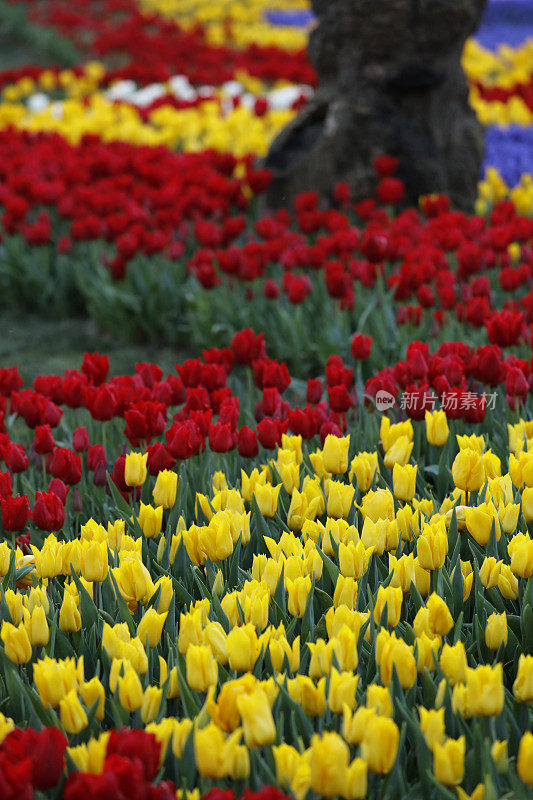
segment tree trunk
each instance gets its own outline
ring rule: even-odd
[[[266,202],[273,207],[288,203],[298,192],[314,190],[330,198],[336,181],[348,181],[355,199],[371,196],[377,184],[372,165],[374,156],[386,153],[401,158],[397,176],[405,182],[407,203],[416,204],[421,194],[447,193],[456,209],[470,210],[474,203],[484,148],[483,130],[468,102],[468,86],[460,61],[465,40],[476,30],[487,0],[311,0],[317,23],[310,35],[308,54],[318,74],[319,87],[302,112],[276,137],[264,162],[275,174]]]

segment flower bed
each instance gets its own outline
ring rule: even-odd
[[[20,772],[8,778],[16,792],[31,784],[41,791],[64,781],[63,754],[68,743],[65,798],[106,791],[124,781],[163,780],[149,797],[170,797],[170,782],[201,793],[223,779],[251,782],[256,789],[272,780],[303,798],[310,789],[322,796],[365,797],[368,784],[399,798],[409,784],[411,793],[465,783],[466,790],[480,782],[527,798],[531,665],[530,623],[533,562],[528,524],[533,518],[529,455],[525,449],[530,423],[500,426],[497,411],[487,411],[481,433],[456,435],[452,412],[425,409],[394,425],[352,400],[351,371],[332,359],[327,368],[329,406],[320,402],[320,382],[309,382],[307,414],[281,400],[290,380],[285,368],[263,357],[263,339],[242,331],[227,350],[205,352],[204,359],[178,364],[177,375],[165,378],[155,365],[139,364],[135,377],[107,379],[107,359],[87,353],[80,372],[36,378],[34,390],[22,388],[16,369],[1,371],[6,430],[2,435],[1,518],[7,541],[2,545],[2,675],[8,699],[0,754],[13,763],[12,752],[21,753]],[[251,363],[246,369],[264,394],[254,411],[258,429],[237,428],[237,417],[249,413],[225,385],[234,360]],[[30,762],[24,733],[7,733],[18,723],[53,727],[35,740],[35,752],[56,752],[46,776]],[[141,733],[101,733],[124,725],[145,730],[156,738],[142,743]],[[369,344],[356,339],[353,352],[365,355]],[[412,350],[407,359],[413,370],[421,361]],[[120,455],[125,440],[138,449]],[[274,448],[275,460],[257,447]],[[162,437],[169,411],[174,420]],[[288,426],[304,435],[286,435]]]

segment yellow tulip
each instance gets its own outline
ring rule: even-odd
[[[148,453],[140,454],[142,453],[131,452],[126,455],[125,466],[125,482],[128,487],[135,487],[142,486],[146,480],[147,474],[147,463]]]
[[[533,575],[533,541],[527,533],[517,533],[510,541],[507,546],[507,550],[511,560],[510,569],[516,576],[528,579]]]
[[[28,632],[29,638],[32,646],[44,646],[48,644],[49,636],[49,628],[44,607],[42,606],[36,606],[33,610],[26,624],[26,628]]]
[[[156,483],[153,492],[154,503],[158,506],[169,509],[173,507],[176,501],[177,489],[177,474],[170,470],[162,470],[157,474]]]
[[[439,569],[443,566],[448,550],[448,537],[444,521],[441,519],[437,523],[425,524],[417,541],[417,555],[419,564],[423,569],[432,570]]]
[[[396,759],[399,743],[399,730],[393,719],[373,714],[367,720],[361,744],[361,756],[367,762],[368,768],[371,772],[379,774],[386,774],[390,772]]]
[[[145,648],[148,642],[148,647],[156,647],[160,640],[164,624],[168,613],[166,612],[160,614],[152,607],[145,612],[137,628],[137,635]]]
[[[75,598],[66,590],[65,590],[59,616],[59,626],[61,631],[66,632],[78,632],[81,628],[81,617]]]
[[[432,412],[425,410],[426,434],[428,443],[439,447],[444,445],[448,439],[449,431],[446,415],[444,410],[436,410]]]
[[[429,624],[432,632],[441,636],[446,636],[453,626],[453,619],[448,607],[442,598],[434,592],[426,601],[426,606],[429,612]]]
[[[466,679],[467,660],[464,645],[460,640],[454,645],[444,644],[439,660],[441,668],[452,686],[458,683],[464,683]]]
[[[519,746],[517,764],[517,769],[519,777],[524,783],[533,788],[533,733],[526,731],[521,738]]]
[[[384,460],[385,466],[391,469],[395,465],[405,466],[410,458],[413,447],[413,443],[407,436],[403,435],[399,437],[385,453]]]
[[[276,736],[276,729],[267,695],[261,689],[257,689],[250,694],[246,693],[240,694],[236,700],[237,708],[241,717],[246,745],[250,748],[259,747],[272,743]]]
[[[78,698],[76,691],[72,688],[59,703],[61,722],[66,732],[72,734],[76,734],[83,730],[88,725],[88,719],[85,711]]]
[[[123,676],[118,677],[119,700],[123,708],[131,713],[141,708],[143,700],[143,692],[141,683],[138,674],[133,668],[129,667]]]
[[[351,469],[349,476],[351,481],[356,477],[358,488],[361,493],[367,492],[370,488],[378,467],[378,458],[376,452],[360,452],[352,461],[350,465]]]
[[[326,437],[323,448],[323,457],[325,470],[331,473],[339,475],[345,473],[348,469],[348,457],[350,441],[350,436],[340,437],[328,434]]]
[[[395,497],[402,501],[409,501],[414,497],[415,491],[417,471],[417,465],[413,466],[409,464],[402,466],[398,463],[395,463],[393,469],[393,488]]]
[[[441,708],[437,710],[419,707],[420,717],[420,726],[429,748],[432,750],[435,744],[443,745],[446,737],[445,730],[444,715],[445,709]]]
[[[103,686],[99,679],[95,676],[89,681],[84,683],[81,687],[81,695],[85,704],[89,709],[98,699],[98,703],[95,716],[98,721],[102,721],[104,717],[105,701],[105,691]]]
[[[138,521],[144,536],[147,538],[154,538],[159,535],[162,525],[163,507],[159,506],[155,508],[147,504],[145,505],[141,500]]]
[[[401,609],[403,598],[403,593],[400,588],[396,588],[389,586],[387,587],[379,586],[374,609],[374,622],[379,625],[384,607],[387,605],[387,617],[386,624],[390,627],[395,627],[398,623],[400,619]]]
[[[355,706],[355,694],[358,681],[358,675],[355,675],[351,672],[340,672],[333,667],[330,674],[330,680],[328,698],[328,707],[335,713],[341,713],[343,709],[343,705],[347,705],[352,710]]]
[[[330,480],[327,487],[327,513],[328,517],[346,519],[350,511],[355,491],[353,485]]]
[[[279,494],[282,484],[279,484],[274,487],[270,484],[261,485],[257,484],[254,489],[254,495],[261,514],[265,517],[272,518],[276,515]]]
[[[450,786],[455,786],[462,782],[464,772],[465,738],[466,737],[462,736],[458,739],[447,739],[443,744],[435,743],[433,747],[433,769],[435,777],[440,783]]]
[[[521,653],[518,663],[517,675],[513,685],[513,691],[515,699],[519,702],[528,703],[533,703],[533,656]]]
[[[23,622],[17,628],[12,624],[4,620],[1,627],[0,636],[5,648],[5,654],[10,661],[17,664],[23,664],[28,662],[31,658],[32,653],[30,640]]]
[[[493,613],[488,617],[485,633],[485,642],[488,648],[497,652],[501,644],[506,645],[508,638],[508,630],[506,613],[502,612],[501,614]]]
[[[480,453],[475,450],[469,448],[467,449],[461,449],[455,458],[452,467],[452,476],[456,487],[468,492],[477,490],[481,488],[485,480],[485,471]]]
[[[498,662],[494,667],[487,665],[480,665],[474,669],[466,668],[466,682],[467,702],[472,714],[476,716],[496,716],[500,714],[503,708],[504,701],[503,670],[502,663]]]
[[[311,740],[311,790],[320,796],[331,798],[345,795],[346,780],[350,754],[348,746],[339,735],[333,732],[324,732],[321,737],[316,733]]]
[[[201,692],[207,692],[209,687],[216,684],[218,680],[218,666],[208,645],[190,645],[187,651],[186,658],[186,666],[187,682],[192,689]]]
[[[148,686],[144,691],[141,709],[141,719],[145,725],[153,721],[157,718],[161,704],[162,698],[162,690],[155,686]]]

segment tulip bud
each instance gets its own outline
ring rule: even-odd
[[[343,705],[343,717],[342,734],[344,739],[350,744],[361,744],[367,725],[369,719],[377,714],[375,708],[367,708],[361,705],[352,716],[348,705]]]
[[[85,543],[82,552],[82,560],[81,571],[84,579],[91,582],[103,582],[107,576],[108,570],[108,545],[107,540],[100,542],[94,541]]]
[[[262,515],[267,518],[273,518],[277,509],[278,497],[282,484],[278,484],[275,488],[270,484],[261,485],[257,484],[254,489],[253,493],[256,499],[257,504]]]
[[[346,605],[349,609],[354,610],[356,605],[358,588],[357,582],[352,578],[345,578],[339,574],[335,588],[333,600],[333,604],[335,608],[339,607],[341,605]]]
[[[388,417],[383,416],[381,420],[380,431],[380,436],[383,447],[385,451],[390,450],[396,441],[401,437],[405,437],[409,441],[413,441],[413,428],[411,420],[408,420],[391,425]]]
[[[295,702],[300,702],[303,710],[306,715],[320,717],[325,713],[326,709],[325,687],[326,677],[321,678],[316,685],[308,676],[304,676],[298,675],[296,680],[299,684],[300,698]]]
[[[254,628],[250,624],[242,627],[234,627],[227,636],[226,645],[228,653],[230,668],[240,672],[245,672],[252,671],[259,654],[259,646]]]
[[[293,581],[287,578],[285,582],[288,594],[288,610],[291,615],[302,619],[304,615],[308,597],[311,590],[311,579],[309,575],[304,576],[299,576]]]
[[[367,794],[367,763],[361,758],[357,758],[352,761],[347,770],[345,782],[345,786],[344,797],[348,800],[357,800],[361,798],[365,798]]]
[[[510,541],[507,546],[508,553],[511,559],[511,570],[516,576],[528,579],[533,575],[533,541],[527,533],[517,533]],[[524,503],[524,495],[526,491],[531,491],[533,496],[533,489],[529,490],[524,490],[522,497],[522,503]]]
[[[500,522],[494,505],[490,502],[481,504],[475,507],[466,507],[465,512],[465,522],[467,530],[473,537],[479,545],[484,546],[488,543],[493,525],[495,526],[496,539],[500,540],[501,532]]]
[[[235,781],[244,781],[249,777],[250,771],[250,761],[249,752],[246,746],[237,746],[230,751],[231,755],[229,759],[230,763],[229,770],[229,776]]]
[[[362,500],[361,512],[365,521],[368,517],[374,523],[380,520],[394,520],[395,516],[394,511],[394,501],[392,493],[387,489],[378,489],[375,491],[370,491],[365,494]]]
[[[393,666],[396,670],[400,684],[404,689],[408,689],[412,687],[416,680],[417,669],[415,659],[412,648],[404,641],[392,635],[389,640],[385,643],[379,657],[379,664],[382,681],[386,687],[391,684]],[[401,590],[394,590],[399,591],[401,595]]]
[[[393,707],[391,697],[389,690],[386,686],[382,687],[373,683],[367,686],[366,699],[366,708],[374,710],[377,715],[393,718]],[[379,660],[381,661],[381,655]]]

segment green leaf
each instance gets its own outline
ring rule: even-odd
[[[83,585],[79,577],[71,564],[71,576],[77,588],[79,596],[80,610],[83,628],[85,630],[89,629],[98,622],[98,610],[92,598]]]
[[[252,495],[251,504],[252,523],[257,529],[262,539],[268,537],[272,538],[272,532],[267,523],[258,506],[255,495]],[[262,541],[259,545],[263,545]]]
[[[178,683],[180,691],[180,695],[185,711],[190,718],[193,719],[197,716],[200,710],[200,705],[193,692],[189,686],[185,676],[184,665],[184,657],[180,654],[178,654],[177,664],[176,662]]]
[[[9,567],[8,571],[4,577],[1,585],[4,592],[10,588],[14,589],[15,587],[14,579],[15,571],[15,559],[16,555],[15,550],[11,550],[10,558]]]
[[[314,582],[314,575],[312,579],[311,589],[307,598],[304,614],[302,619],[301,636],[301,644],[305,643],[308,639],[313,637],[314,625],[314,592],[315,580]]]
[[[126,502],[109,474],[107,474],[107,480],[110,491],[117,508],[127,524],[131,525],[132,509],[130,505]]]
[[[129,609],[125,600],[120,591],[112,570],[113,569],[109,569],[106,581],[110,581],[113,587],[121,621],[126,622],[131,636],[136,636],[136,627]]]
[[[336,564],[317,546],[317,550],[323,561],[326,572],[334,588],[335,587],[339,576],[340,575],[340,571]]]

